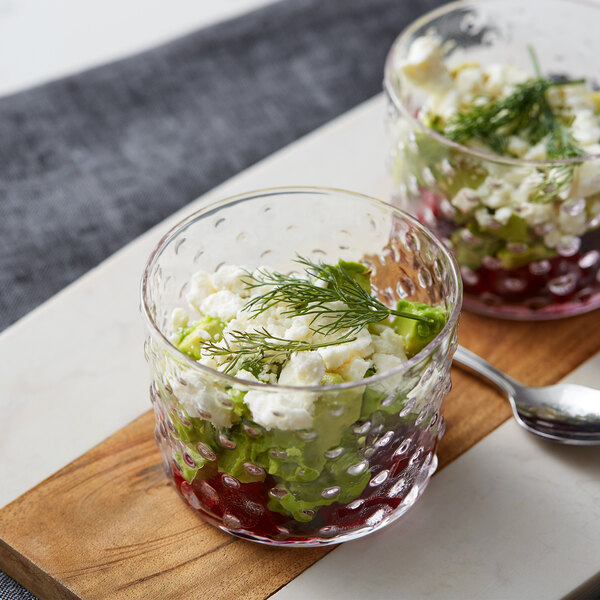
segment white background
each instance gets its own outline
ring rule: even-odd
[[[216,22],[271,3],[276,0],[0,0],[0,96],[139,52]]]

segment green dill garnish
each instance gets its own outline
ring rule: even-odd
[[[525,136],[529,143],[534,145],[547,138],[547,160],[567,159],[583,156],[584,152],[576,145],[569,129],[572,119],[567,119],[553,110],[547,98],[546,92],[553,87],[581,84],[586,80],[561,80],[553,81],[543,77],[534,51],[530,46],[529,51],[537,77],[516,85],[514,91],[506,97],[492,100],[480,105],[474,106],[467,111],[456,115],[443,127],[438,126],[438,130],[448,138],[458,143],[463,143],[471,139],[478,139],[485,143],[497,154],[507,154],[507,142],[508,136],[518,133]],[[540,201],[548,201],[569,187],[574,177],[574,164],[555,165],[547,169],[544,181],[540,184],[535,200]]]
[[[208,342],[204,344],[202,349],[205,354],[213,356],[223,356],[228,358],[224,372],[229,373],[237,367],[253,372],[259,372],[264,363],[285,363],[293,352],[307,351],[353,341],[357,338],[351,335],[346,335],[332,340],[312,343],[300,340],[290,340],[272,335],[265,327],[249,332],[233,331],[230,336],[233,346],[224,338],[225,345],[220,345],[214,342]]]
[[[327,336],[339,334],[337,338],[313,342],[290,340],[276,336],[263,327],[251,332],[234,331],[229,334],[230,340],[225,339],[221,343],[209,342],[202,345],[202,352],[207,355],[227,357],[227,365],[223,371],[230,372],[237,367],[254,371],[266,362],[285,364],[293,352],[308,351],[353,341],[357,333],[370,324],[379,323],[391,316],[399,316],[428,323],[432,321],[427,317],[393,309],[386,306],[370,294],[369,270],[363,264],[340,261],[337,266],[315,263],[298,255],[296,262],[303,266],[307,278],[259,269],[255,274],[247,272],[243,282],[248,289],[268,288],[264,294],[253,297],[242,307],[252,318],[277,305],[285,307],[281,314],[291,317],[308,315],[312,316],[311,327],[314,332]],[[332,304],[337,302],[345,303],[343,308]]]
[[[428,318],[389,308],[371,294],[356,268],[357,263],[346,263],[342,261],[337,265],[328,265],[314,262],[299,256],[296,262],[304,266],[308,280],[276,272],[258,271],[258,276],[248,273],[245,284],[251,289],[263,287],[273,287],[264,294],[253,298],[244,306],[244,310],[250,312],[255,316],[278,304],[286,306],[282,314],[290,317],[308,315],[313,315],[314,331],[325,335],[331,335],[341,331],[356,333],[370,324],[382,322],[390,316],[399,316],[429,322]],[[331,305],[337,302],[345,303],[345,307],[339,308]],[[363,265],[362,276],[369,272]]]

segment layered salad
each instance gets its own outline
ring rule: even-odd
[[[446,57],[452,49],[444,46],[434,32],[414,40],[405,59],[395,64],[396,73],[408,105],[409,118],[401,118],[392,124],[394,139],[393,171],[401,198],[408,198],[422,221],[434,228],[453,250],[462,268],[466,293],[491,305],[523,305],[535,311],[558,303],[577,302],[585,304],[600,293],[598,270],[600,263],[600,95],[584,80],[573,80],[561,75],[546,76],[533,47],[529,49],[530,71],[507,64],[481,64],[474,62],[450,65]]]
[[[401,300],[393,308],[382,304],[373,293],[369,269],[361,263],[341,261],[333,266],[298,258],[296,272],[285,274],[264,267],[252,271],[238,265],[222,265],[215,273],[197,272],[190,280],[186,307],[175,309],[172,316],[172,344],[202,368],[191,368],[177,361],[162,365],[163,375],[154,382],[154,407],[157,414],[157,441],[168,462],[167,469],[182,497],[208,521],[238,535],[261,541],[289,542],[324,541],[339,534],[375,526],[393,512],[435,468],[435,447],[444,429],[438,409],[448,386],[442,386],[427,357],[406,373],[400,367],[427,346],[443,328],[448,318],[443,307]]]

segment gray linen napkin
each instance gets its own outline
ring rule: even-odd
[[[0,99],[0,331],[144,231],[227,178],[381,91],[384,58],[394,38],[414,18],[441,3],[437,0],[287,0],[203,30],[136,56]],[[0,599],[30,599],[34,597],[0,572]]]

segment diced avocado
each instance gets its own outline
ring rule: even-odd
[[[381,403],[386,397],[386,395],[380,391],[367,386],[364,392],[361,414],[361,419],[367,419],[372,413],[381,408]]]
[[[399,160],[393,161],[392,165],[394,181],[398,183],[406,181],[408,176],[414,176],[421,187],[432,188],[431,179],[426,179],[425,173],[430,172],[438,183],[445,178],[444,174],[436,168],[448,156],[449,148],[426,132],[416,131],[414,142],[404,143],[404,151]],[[431,124],[431,128],[435,128],[435,124]]]
[[[486,228],[480,228],[481,230],[498,239],[508,242],[515,242],[519,243],[531,241],[533,235],[527,223],[523,218],[513,214],[505,225],[496,229]],[[475,235],[478,234],[474,231]]]
[[[350,467],[359,463],[361,459],[356,449],[353,451],[345,452],[333,460],[328,461],[318,478],[310,482],[288,482],[277,486],[289,492],[280,498],[269,500],[269,509],[286,514],[291,514],[295,520],[303,522],[311,521],[319,507],[330,505],[335,502],[346,503],[360,496],[371,476],[368,467],[355,474]],[[337,494],[330,497],[323,497],[323,490],[335,488],[341,489]]]
[[[420,316],[429,319],[426,321],[418,320],[407,317],[396,316],[392,324],[395,331],[404,338],[406,354],[409,358],[415,355],[431,341],[443,328],[446,322],[447,316],[446,311],[441,307],[430,306],[426,304],[418,302],[412,302],[402,299],[398,301],[396,308],[397,311]]]
[[[326,451],[338,445],[347,428],[359,419],[361,410],[363,388],[358,387],[348,389],[323,393],[322,397],[315,403],[313,423],[313,431],[318,434],[315,438],[306,448],[306,461],[315,465],[320,464],[322,469],[322,457]]]
[[[499,258],[504,269],[512,269],[521,267],[534,261],[554,256],[556,252],[541,243],[532,244],[523,252],[514,252],[505,247],[509,243],[530,243],[534,236],[525,220],[513,214],[506,225],[497,229],[483,228],[473,221],[467,225],[467,230],[472,234],[472,238],[468,240],[463,239],[463,230],[456,230],[450,237],[457,261],[462,265],[474,270],[480,268],[486,256]]]
[[[247,391],[232,387],[226,391],[229,397],[234,404],[232,412],[236,415],[241,418],[250,417],[250,412],[248,408],[243,401]]]
[[[462,230],[456,230],[450,237],[458,263],[475,270],[482,266],[483,259],[487,256],[500,258],[500,253],[504,251],[506,242],[525,243],[531,240],[533,236],[525,220],[516,215],[512,215],[507,223],[502,227],[495,229],[481,227],[475,220],[470,221],[465,227],[472,236],[468,241],[464,239]],[[534,259],[529,259],[520,264],[526,264]]]
[[[600,193],[596,193],[591,195],[586,198],[586,211],[587,219],[592,222],[592,223],[588,224],[591,226],[594,222],[596,225],[590,229],[595,229],[600,228],[600,222],[597,223],[594,219],[597,215],[597,209],[600,204]]]
[[[190,446],[188,446],[186,451],[189,457],[196,466],[191,466],[183,457],[181,453],[175,454],[175,459],[183,477],[190,483],[194,480],[200,470],[207,462],[204,457]]]
[[[215,441],[215,431],[213,425],[209,422],[199,418],[189,417],[183,419],[173,412],[170,417],[179,437],[186,445],[186,450],[188,454],[195,466],[190,465],[180,452],[175,454],[175,459],[184,478],[191,483],[201,469],[206,465],[207,461],[196,449],[197,442],[201,441],[209,448],[214,451],[217,447]]]
[[[411,150],[410,144],[406,145],[404,160],[395,162],[395,168],[399,170],[394,177],[399,181],[405,181],[408,174],[416,177],[418,185],[450,198],[454,196],[463,188],[478,189],[485,180],[488,174],[487,170],[483,167],[480,161],[467,156],[462,152],[454,150],[425,132],[416,132],[414,141],[416,148]],[[443,131],[443,123],[437,121],[429,123],[430,127],[439,132]],[[456,222],[462,222],[465,217],[459,211],[455,217]],[[442,167],[444,161],[451,167],[447,169]]]
[[[457,230],[451,236],[451,240],[456,258],[459,264],[475,270],[480,267],[485,256],[495,256],[498,251],[503,247],[503,242],[486,234],[476,235],[475,241],[465,241],[462,236],[461,230]]]
[[[364,290],[369,293],[371,292],[370,277],[370,271],[368,267],[358,262],[347,261],[339,259],[337,267],[342,270]],[[335,276],[337,276],[335,269],[327,268]]]
[[[532,262],[555,256],[556,252],[543,244],[539,243],[531,246],[522,252],[516,253],[511,251],[507,248],[503,248],[497,252],[497,256],[500,260],[503,268],[508,270],[518,268],[526,265]]]
[[[439,162],[448,156],[448,147],[427,133],[419,131],[415,132],[415,142],[418,149],[418,157],[426,164],[433,165]],[[433,122],[432,126],[437,126]]]
[[[452,175],[444,175],[440,177],[439,182],[440,188],[447,196],[452,197],[456,195],[463,188],[475,189],[479,188],[486,178],[488,173],[480,164],[473,164],[456,167]]]
[[[589,92],[589,95],[591,99],[594,103],[595,105],[595,109],[596,113],[600,113],[600,90],[597,90]]]
[[[229,448],[216,447],[215,451],[219,456],[219,470],[230,474],[243,482],[256,481],[256,477],[246,471],[244,465],[247,461],[260,466],[268,473],[289,482],[307,482],[316,479],[323,469],[328,459],[325,453],[340,444],[340,440],[351,424],[358,420],[361,408],[362,387],[325,393],[323,398],[315,403],[313,426],[305,437],[301,432],[291,432],[275,429],[266,431],[257,427],[257,435],[249,435],[244,429],[244,423],[238,423],[232,427],[229,434],[235,446]],[[235,398],[230,394],[235,403],[242,401],[243,395]]]
[[[323,377],[321,381],[321,385],[325,386],[332,385],[336,385],[344,381],[343,377],[339,373],[326,372]]]
[[[406,403],[407,394],[398,391],[391,397],[388,392],[384,392],[367,386],[363,395],[363,401],[360,419],[365,420],[372,416],[376,411],[380,411],[386,415],[398,415]]]
[[[182,336],[177,346],[177,348],[195,360],[198,360],[201,356],[201,346],[209,339],[212,341],[220,341],[223,330],[225,326],[225,322],[209,316],[205,316],[191,326],[182,330]]]
[[[207,440],[210,439],[210,445],[214,444],[214,432],[213,425],[209,422],[197,417],[186,417],[185,422],[175,412],[171,412],[170,415],[171,420],[177,431],[179,438],[186,443],[194,443],[201,440],[208,444]]]

